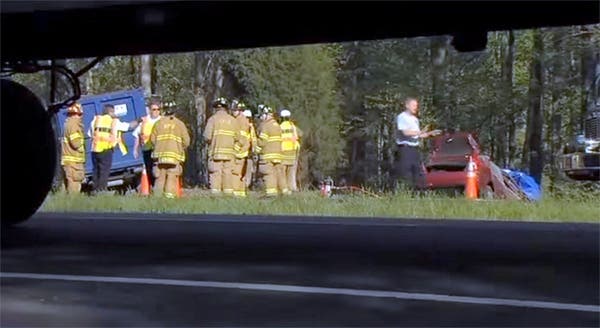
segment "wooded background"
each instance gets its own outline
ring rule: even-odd
[[[393,126],[395,116],[403,110],[403,98],[410,96],[420,99],[422,128],[430,123],[433,128],[463,130],[475,132],[482,148],[498,166],[521,169],[538,178],[545,174],[552,181],[559,176],[555,159],[567,141],[580,131],[587,98],[595,75],[600,73],[600,25],[489,32],[487,50],[474,53],[459,53],[455,51],[448,36],[222,51],[115,57],[107,58],[81,77],[83,94],[94,94],[143,87],[147,95],[157,94],[178,104],[177,115],[186,122],[193,139],[185,169],[185,181],[188,186],[207,186],[206,151],[201,137],[206,119],[211,113],[208,104],[217,97],[240,98],[254,110],[259,103],[265,103],[277,109],[288,108],[304,133],[299,177],[303,188],[309,187],[327,176],[380,190],[390,186],[389,175],[394,160]],[[15,76],[17,80],[31,87],[44,99],[49,99],[48,73]],[[75,59],[65,61],[75,71],[92,59]]]

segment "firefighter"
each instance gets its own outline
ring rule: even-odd
[[[81,192],[81,185],[85,176],[85,147],[83,127],[82,117],[83,113],[82,107],[79,103],[75,103],[67,108],[67,118],[64,125],[64,133],[62,143],[61,165],[63,169],[65,188],[68,194]]]
[[[236,122],[234,117],[230,115],[227,111],[228,104],[225,98],[221,97],[213,102],[212,108],[217,111],[208,119],[203,136],[205,140],[209,145],[208,156],[208,166],[211,192],[214,194],[233,194],[232,169],[233,162],[236,154],[234,148],[236,141]]]
[[[159,100],[152,100],[148,109],[150,113],[142,118],[141,123],[132,133],[135,139],[134,150],[133,154],[135,159],[139,158],[139,149],[141,144],[144,164],[149,178],[150,186],[154,187],[156,179],[153,173],[152,175],[154,165],[152,157],[153,146],[151,142],[149,142],[150,136],[154,125],[161,117],[160,113],[161,111],[161,105]]]
[[[190,136],[188,130],[183,122],[174,116],[175,104],[170,104],[165,111],[165,116],[155,123],[150,136],[150,141],[154,147],[152,157],[156,163],[153,172],[156,177],[156,186],[153,193],[158,196],[163,195],[167,198],[177,198],[178,192],[179,182],[183,172],[183,167],[186,151],[190,144]]]
[[[285,180],[290,193],[297,190],[296,175],[297,171],[300,147],[300,139],[302,136],[302,132],[290,118],[291,112],[285,108],[280,111],[281,122],[280,125],[282,131],[281,135],[282,141],[282,162]]]
[[[250,154],[247,160],[246,169],[243,174],[243,179],[245,182],[246,189],[248,189],[252,183],[253,178],[256,174],[255,168],[258,163],[258,159],[256,154],[257,140],[257,136],[253,120],[253,115],[251,109],[247,109],[242,113],[248,121],[249,125]]]
[[[233,194],[237,197],[246,197],[246,184],[243,178],[244,174],[247,169],[247,160],[250,153],[250,149],[251,145],[250,140],[250,124],[247,118],[243,115],[243,111],[246,107],[244,103],[237,100],[233,100],[231,106],[232,114],[236,122],[236,142],[234,148],[236,152],[232,170]]]
[[[270,197],[277,196],[280,192],[284,194],[289,193],[285,181],[283,174],[281,146],[281,127],[275,119],[273,115],[273,110],[269,106],[259,105],[259,110],[261,114],[261,123],[259,128],[258,145],[257,149],[259,153],[259,171],[264,180],[266,191],[266,196]]]
[[[92,121],[87,135],[92,138],[93,183],[94,187],[93,193],[100,192],[107,190],[109,177],[114,153],[114,149],[117,145],[124,156],[128,153],[122,138],[121,132],[126,132],[137,127],[138,121],[126,122],[121,122],[116,115],[114,106],[110,104],[104,105],[103,115],[96,115]]]

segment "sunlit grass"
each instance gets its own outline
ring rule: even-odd
[[[199,191],[187,190],[183,199],[166,199],[158,197],[142,197],[134,194],[123,196],[104,195],[92,197],[81,195],[70,196],[63,193],[50,194],[40,210],[47,212],[131,212],[154,213],[207,214],[234,214],[336,216],[355,217],[420,218],[473,219],[484,220],[544,221],[561,222],[600,222],[600,199],[560,199],[548,198],[536,203],[502,200],[471,201],[461,198],[454,198],[440,195],[414,196],[404,193],[393,195],[385,195],[378,198],[358,195],[348,195],[325,198],[321,197],[318,192],[304,192],[292,195],[270,199],[261,198],[259,193],[252,193],[248,198],[240,199],[224,196],[211,196]]]

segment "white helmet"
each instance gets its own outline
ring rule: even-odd
[[[289,110],[285,109],[282,109],[280,113],[280,117],[289,117],[291,116],[291,112]]]
[[[243,111],[243,115],[248,118],[251,117],[252,117],[252,113],[251,110],[247,109]]]

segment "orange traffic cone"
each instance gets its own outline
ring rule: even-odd
[[[478,199],[478,193],[479,195],[478,188],[477,167],[471,156],[469,156],[469,161],[467,165],[467,173],[465,187],[465,195],[467,199]]]
[[[180,176],[178,180],[177,193],[177,197],[180,198],[183,196],[182,183],[182,179]]]
[[[145,165],[144,165],[141,178],[140,194],[143,196],[146,196],[150,194],[150,187],[149,178],[148,178]]]

